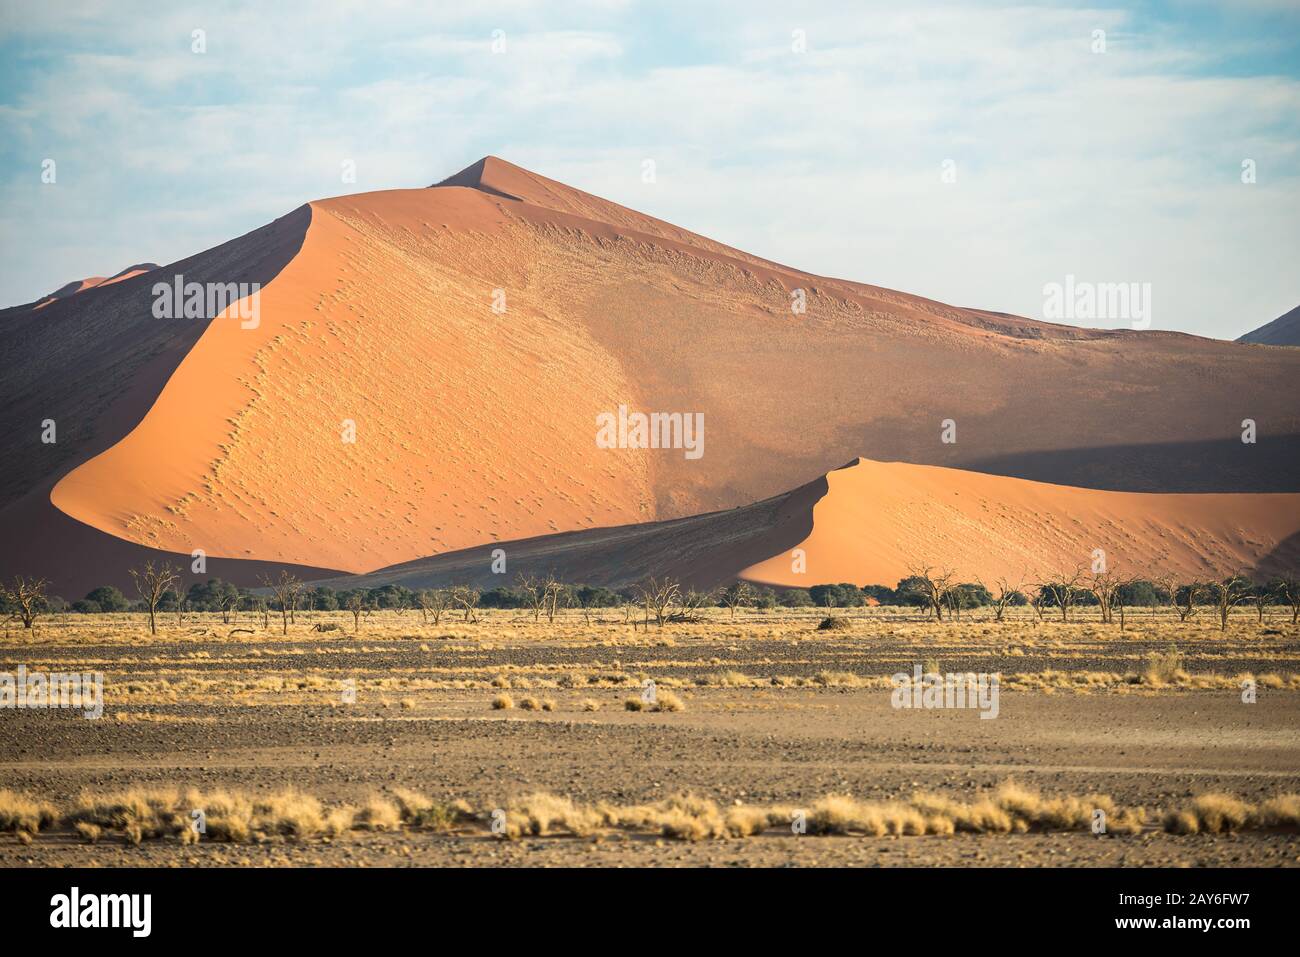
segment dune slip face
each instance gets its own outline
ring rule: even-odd
[[[363,572],[508,542],[682,519],[769,502],[856,455],[1125,491],[1290,492],[1300,470],[1300,428],[1288,384],[1300,373],[1300,352],[1231,344],[1173,333],[1081,329],[945,304],[873,286],[821,277],[762,259],[487,156],[432,188],[374,192],[312,202],[277,246],[261,230],[193,258],[220,256],[211,270],[182,262],[105,284],[7,319],[0,332],[13,342],[83,322],[81,352],[112,358],[108,379],[88,373],[59,382],[59,413],[75,435],[105,407],[120,425],[83,431],[98,438],[4,468],[12,502],[49,483],[43,496],[74,524],[147,549]],[[255,327],[227,314],[202,324],[149,319],[148,285],[180,275],[221,282],[262,278]],[[625,409],[684,415],[708,428],[703,454],[599,441],[599,423]],[[164,350],[155,385],[129,404],[117,402],[135,364]],[[29,375],[8,391],[23,405],[10,434],[29,428],[44,387]],[[694,559],[705,578],[762,564],[761,528],[746,534],[745,566]],[[1245,417],[1260,422],[1269,442],[1244,451],[1237,432]],[[962,521],[1027,522],[1033,515],[988,509]],[[99,320],[104,308],[131,311],[130,335]],[[279,258],[263,278],[220,263],[264,263]],[[957,442],[940,439],[946,421],[957,423]]]

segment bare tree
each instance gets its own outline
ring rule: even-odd
[[[1040,592],[1044,592],[1060,610],[1063,622],[1068,621],[1069,610],[1076,604],[1079,596],[1084,589],[1080,586],[1084,576],[1083,566],[1076,566],[1072,573],[1059,575],[1055,581],[1044,582],[1039,585]]]
[[[236,588],[232,587],[221,593],[220,601],[223,623],[229,623],[232,614],[236,623],[238,622],[238,609],[243,597]]]
[[[1207,584],[1199,580],[1194,579],[1186,583],[1181,583],[1176,577],[1168,576],[1160,581],[1161,587],[1165,589],[1171,606],[1178,614],[1181,622],[1185,622],[1196,614],[1198,602],[1206,594]]]
[[[653,576],[635,587],[645,610],[645,622],[647,626],[652,613],[658,625],[662,627],[674,606],[679,602],[681,595],[680,585],[670,577],[658,578]]]
[[[450,593],[448,589],[439,588],[421,590],[416,595],[416,602],[421,611],[423,621],[427,624],[429,615],[433,614],[433,623],[436,627],[440,622],[440,618],[450,603]]]
[[[572,590],[558,579],[552,571],[547,577],[544,583],[544,594],[548,619],[548,623],[553,624],[560,607],[567,606],[572,600]]]
[[[1017,596],[1024,597],[1021,591],[1022,577],[1015,585],[1011,585],[1005,577],[999,577],[995,582],[996,593],[985,585],[982,580],[977,579],[978,583],[988,591],[992,597],[992,605],[994,612],[995,621],[1000,622],[1004,620],[1006,609],[1012,605]]]
[[[471,586],[463,585],[461,586],[453,586],[451,590],[451,603],[462,610],[464,615],[464,621],[468,623],[477,623],[476,609],[480,598],[479,590]]]
[[[1292,573],[1279,578],[1275,587],[1275,594],[1282,599],[1290,606],[1292,613],[1292,625],[1296,625],[1300,619],[1300,580]]]
[[[516,579],[516,589],[527,607],[532,611],[535,622],[539,621],[541,614],[547,606],[549,599],[546,582],[536,576],[519,573]]]
[[[348,596],[345,608],[353,615],[354,621],[354,634],[359,633],[359,624],[362,613],[367,610],[365,600],[360,592],[354,592]]]
[[[17,575],[10,584],[0,583],[0,597],[11,610],[11,616],[16,616],[21,620],[25,629],[32,629],[38,616],[49,609],[45,594],[48,583],[45,579],[30,579]]]
[[[1243,575],[1238,574],[1210,586],[1209,593],[1219,617],[1221,631],[1225,631],[1232,608],[1249,598],[1254,586],[1250,579]]]
[[[943,620],[943,609],[950,604],[949,594],[953,587],[952,581],[956,573],[950,569],[938,570],[931,566],[925,566],[920,568],[909,568],[910,576],[919,582],[922,597],[925,601],[928,609],[939,620]]]
[[[149,560],[142,569],[129,569],[137,591],[148,610],[151,635],[156,633],[156,611],[164,593],[179,582],[179,569],[160,563],[156,568],[153,562]]]
[[[278,578],[273,580],[268,576],[263,576],[263,584],[273,592],[279,605],[282,616],[283,632],[287,636],[287,629],[293,610],[304,583],[286,571],[282,570]]]
[[[730,610],[730,618],[734,619],[737,608],[751,606],[756,602],[757,594],[751,583],[737,580],[720,593],[720,602]]]
[[[716,593],[712,590],[699,591],[694,589],[689,589],[679,597],[680,610],[674,614],[670,615],[668,621],[691,622],[701,620],[703,609],[716,602]]]

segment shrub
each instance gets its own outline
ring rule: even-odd
[[[817,630],[849,630],[853,627],[851,620],[843,617],[830,616],[823,619],[817,626]]]

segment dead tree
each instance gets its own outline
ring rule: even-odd
[[[1279,578],[1275,587],[1275,594],[1280,598],[1291,608],[1292,616],[1292,626],[1296,625],[1300,619],[1300,580],[1294,575],[1288,575]]]
[[[672,608],[679,603],[681,596],[681,589],[679,584],[671,578],[658,578],[653,576],[635,587],[645,610],[645,623],[647,627],[652,613],[660,628],[667,620]]]
[[[441,616],[447,608],[450,602],[450,592],[445,588],[420,590],[416,595],[416,601],[421,612],[423,622],[427,624],[429,615],[433,614],[433,623],[436,627],[440,622]]]
[[[479,590],[470,586],[454,586],[451,590],[451,603],[463,611],[465,623],[478,623],[476,611],[480,597]]]
[[[702,620],[702,610],[716,601],[716,594],[713,590],[700,591],[689,589],[679,597],[679,610],[668,616],[668,621],[679,622],[694,622]]]
[[[1229,617],[1232,608],[1249,598],[1254,586],[1248,578],[1242,575],[1234,575],[1210,587],[1210,595],[1219,617],[1221,631],[1226,631]]]
[[[734,619],[737,608],[751,606],[756,602],[757,592],[748,582],[736,581],[720,593],[720,600],[724,606],[730,610],[730,618]]]
[[[571,589],[555,577],[553,572],[546,577],[543,590],[549,624],[554,624],[559,608],[566,606],[572,601]]]
[[[45,579],[29,579],[18,575],[9,584],[0,583],[0,597],[11,610],[11,614],[19,618],[22,622],[25,629],[32,629],[38,616],[49,609],[45,594],[48,583]]]
[[[540,616],[546,608],[549,600],[546,582],[536,576],[519,573],[516,579],[516,589],[527,608],[531,610],[535,622],[540,621]]]
[[[280,606],[283,626],[283,634],[287,635],[287,629],[292,613],[292,609],[296,604],[298,595],[304,585],[301,581],[286,571],[282,570],[278,578],[273,580],[268,576],[263,576],[263,584],[273,592]]]
[[[353,592],[347,599],[345,607],[353,616],[354,620],[354,635],[359,633],[359,624],[362,613],[366,610],[366,605],[365,600],[360,592]]]
[[[1039,585],[1040,592],[1044,592],[1061,611],[1062,622],[1067,622],[1069,610],[1075,605],[1082,589],[1080,584],[1084,576],[1083,566],[1077,566],[1068,577],[1064,574],[1058,576],[1056,581],[1044,582]]]
[[[156,611],[164,593],[179,582],[179,569],[160,563],[156,568],[153,562],[149,560],[142,569],[130,569],[130,573],[140,598],[148,610],[150,631],[156,635]]]
[[[953,589],[952,580],[956,573],[950,569],[935,570],[931,565],[920,568],[909,568],[910,576],[919,582],[921,595],[928,609],[938,620],[942,621],[944,608],[949,602],[949,594]]]
[[[1196,614],[1198,602],[1206,593],[1208,584],[1198,580],[1193,580],[1184,584],[1180,584],[1177,578],[1169,577],[1160,583],[1167,591],[1169,601],[1172,608],[1178,613],[1180,622],[1185,622]]]
[[[995,584],[997,590],[996,594],[984,584],[982,580],[977,579],[978,583],[988,591],[992,597],[992,605],[996,622],[1003,622],[1005,615],[1006,609],[1011,606],[1017,596],[1024,597],[1021,592],[1023,577],[1013,587],[1005,577],[999,577]]]

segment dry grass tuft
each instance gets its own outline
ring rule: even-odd
[[[1148,656],[1146,669],[1141,676],[1143,683],[1156,687],[1161,687],[1189,680],[1189,675],[1184,669],[1184,658],[1174,647],[1165,653],[1153,653]]]
[[[513,709],[515,705],[514,701],[510,695],[506,694],[499,694],[491,702],[492,709],[497,710],[506,710]]]
[[[7,789],[0,790],[0,833],[9,832],[35,833],[53,823],[57,817],[57,811],[51,804],[35,800]]]

